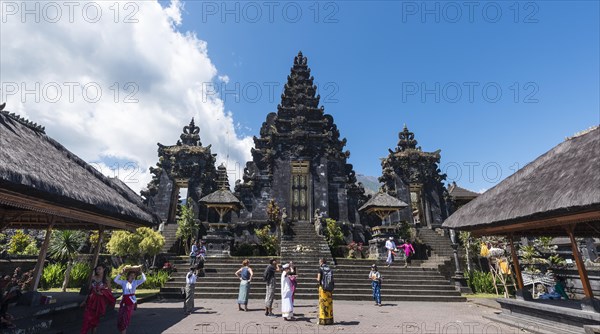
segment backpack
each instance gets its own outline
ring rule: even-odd
[[[334,286],[333,273],[330,267],[326,265],[325,265],[321,267],[321,286],[324,291],[328,291],[331,292],[334,290]]]

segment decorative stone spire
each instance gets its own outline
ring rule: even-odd
[[[419,150],[420,150],[420,147],[417,147],[417,142],[414,138],[414,133],[409,131],[405,123],[404,126],[403,131],[399,133],[399,140],[398,144],[397,151],[404,151],[408,149]]]
[[[313,83],[314,79],[310,74],[311,71],[307,64],[307,58],[303,56],[301,50],[294,59],[294,63],[291,69],[291,74],[287,77],[287,82],[284,86],[284,90],[281,103],[278,107],[278,110],[283,109],[293,108],[301,111],[305,109],[317,109],[319,104],[320,96],[316,94],[317,88]]]
[[[199,137],[200,128],[196,126],[194,122],[194,118],[192,118],[190,123],[188,126],[184,126],[183,131],[183,132],[180,137],[182,145],[195,146],[202,146],[202,145],[200,141],[200,135]]]
[[[220,189],[225,189],[229,190],[229,184],[227,172],[226,168],[223,163],[218,167],[217,168],[217,188]]]

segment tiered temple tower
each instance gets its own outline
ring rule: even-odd
[[[442,222],[446,219],[448,214],[447,205],[447,192],[442,182],[446,177],[438,167],[440,160],[440,150],[433,152],[425,152],[418,146],[413,132],[409,131],[405,124],[403,131],[399,133],[399,143],[393,152],[390,148],[388,157],[382,160],[382,175],[379,179],[387,189],[388,193],[411,205],[397,213],[392,214],[391,221],[404,221],[415,224],[419,227],[427,227],[434,228],[441,227]]]
[[[290,220],[307,221],[312,219],[317,209],[327,217],[344,222],[359,223],[357,209],[365,198],[364,191],[358,187],[352,165],[347,163],[350,152],[344,150],[346,139],[340,139],[340,133],[331,115],[324,113],[324,108],[319,106],[320,95],[316,95],[317,88],[314,84],[306,58],[300,52],[295,58],[276,113],[269,113],[260,130],[260,138],[254,137],[255,147],[252,151],[253,161],[247,163],[244,171],[243,182],[237,180],[235,189],[236,193],[245,206],[238,219],[242,221],[267,221],[266,207],[271,198],[275,199],[280,207],[286,207]]]

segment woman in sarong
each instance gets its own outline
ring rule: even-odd
[[[293,316],[292,288],[292,283],[289,276],[290,268],[290,264],[286,264],[282,266],[283,272],[281,276],[281,291],[282,305],[281,303],[282,311],[282,316],[285,321],[291,320],[295,320]]]
[[[114,280],[115,283],[121,285],[123,293],[118,315],[117,327],[121,334],[125,334],[130,322],[131,316],[137,301],[135,295],[136,288],[146,281],[146,275],[141,271],[142,280],[135,280],[137,273],[136,271],[127,271],[127,280],[120,280],[121,275],[117,275]]]
[[[97,265],[92,274],[91,283],[89,289],[89,294],[86,299],[79,305],[86,308],[83,315],[83,324],[80,333],[83,334],[87,334],[90,329],[92,333],[96,333],[100,318],[104,315],[107,306],[115,303],[116,301],[112,294],[109,281],[107,278],[107,269],[102,265]]]
[[[240,284],[238,298],[237,302],[239,311],[248,311],[247,307],[249,295],[251,279],[252,279],[253,273],[252,269],[249,266],[249,260],[245,259],[242,263],[242,267],[234,274],[240,279]],[[244,309],[242,309],[242,305],[244,305]]]

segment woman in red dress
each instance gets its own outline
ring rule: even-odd
[[[85,308],[83,319],[83,323],[80,334],[87,334],[90,329],[92,333],[96,333],[97,327],[99,323],[100,317],[104,315],[107,305],[114,304],[116,301],[112,294],[109,281],[107,279],[107,269],[102,265],[98,265],[94,270],[91,281],[90,292],[87,298],[82,302],[81,306]]]

